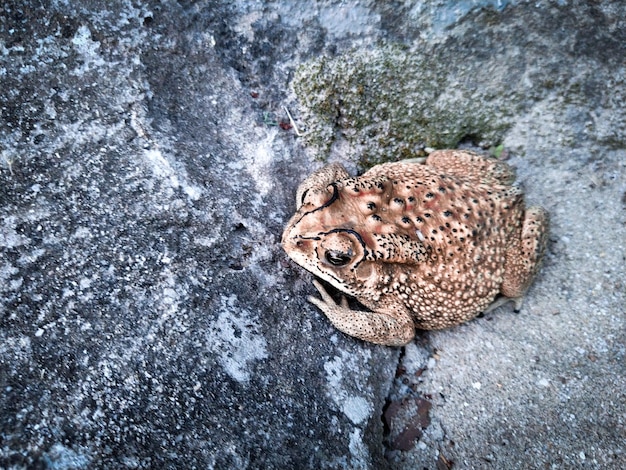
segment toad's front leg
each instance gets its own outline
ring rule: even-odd
[[[402,309],[392,309],[388,312],[370,312],[350,309],[345,298],[342,298],[341,306],[337,304],[318,281],[312,281],[323,299],[310,296],[308,300],[322,310],[336,328],[345,333],[363,340],[379,344],[391,346],[402,346],[414,339],[415,331],[414,323],[409,313]]]

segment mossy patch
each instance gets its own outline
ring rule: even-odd
[[[487,147],[497,145],[510,125],[515,106],[508,97],[504,99],[499,93],[500,80],[458,54],[453,62],[445,48],[433,46],[428,50],[410,49],[392,45],[385,45],[369,50],[354,50],[335,57],[320,57],[302,65],[296,72],[293,87],[304,109],[304,120],[307,126],[306,142],[317,150],[322,159],[326,157],[333,142],[340,137],[346,139],[352,152],[364,167],[381,162],[419,156],[425,147],[444,148],[456,147],[464,139]]]

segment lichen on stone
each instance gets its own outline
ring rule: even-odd
[[[514,110],[497,93],[498,80],[490,83],[489,74],[470,62],[465,64],[450,62],[445,47],[437,46],[410,49],[394,45],[383,45],[367,50],[353,50],[334,57],[322,56],[301,65],[295,74],[293,88],[303,108],[303,118],[307,127],[306,142],[324,159],[337,139],[346,139],[350,150],[364,168],[379,162],[422,156],[424,147],[443,148],[456,147],[463,139],[487,146],[497,144],[510,124],[510,116]]]

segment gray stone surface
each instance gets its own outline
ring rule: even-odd
[[[626,468],[626,267],[626,83],[626,8],[620,1],[588,2],[254,2],[14,1],[0,6],[0,468],[600,468]],[[415,342],[402,350],[365,344],[340,334],[304,299],[312,290],[310,276],[289,262],[278,244],[283,225],[294,209],[293,199],[298,182],[328,157],[354,169],[364,166],[363,146],[386,145],[372,133],[370,141],[352,139],[354,131],[345,120],[335,120],[328,155],[289,129],[282,106],[287,105],[307,132],[315,132],[316,113],[292,91],[297,69],[326,54],[331,63],[379,53],[387,45],[404,46],[416,57],[439,57],[451,65],[436,72],[444,91],[437,106],[452,113],[458,102],[471,111],[482,98],[507,120],[488,144],[502,144],[531,202],[544,205],[553,216],[551,242],[545,265],[518,316],[507,306],[465,325],[445,331],[419,334]],[[456,139],[460,145],[480,144],[479,128]],[[407,83],[423,80],[417,71],[406,69]],[[449,91],[460,83],[460,97]]]

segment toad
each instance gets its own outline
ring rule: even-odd
[[[540,207],[525,207],[522,191],[514,184],[514,172],[506,163],[465,150],[442,150],[431,153],[424,163],[412,160],[376,165],[360,177],[351,177],[341,164],[331,164],[315,172],[300,185],[297,192],[297,210],[283,233],[282,246],[292,260],[342,292],[355,298],[369,310],[352,309],[344,296],[338,305],[318,281],[313,281],[321,296],[309,298],[339,330],[349,335],[378,344],[400,346],[412,340],[416,329],[441,329],[461,323],[511,300],[519,311],[523,297],[539,268],[546,246],[549,220],[547,212]]]

